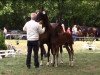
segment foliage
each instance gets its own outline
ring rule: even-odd
[[[49,18],[51,22],[56,22],[56,20],[60,17],[61,19],[60,20],[66,24],[64,25],[72,26],[70,25],[77,24],[82,25],[95,26],[100,27],[99,24],[100,26],[100,20],[99,22],[100,16],[100,1],[98,0],[92,1],[94,0],[28,0],[30,1],[24,0],[1,0],[0,3],[0,28],[3,28],[4,26],[8,28],[9,29],[22,29],[23,26],[27,20],[28,17],[30,17],[30,13],[33,12],[34,12],[42,6],[43,6],[48,13]]]
[[[5,39],[2,32],[0,32],[0,50],[6,50],[7,48],[5,44]]]

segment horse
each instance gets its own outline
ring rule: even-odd
[[[51,26],[48,24],[50,24],[47,16],[45,13],[46,12],[43,12],[40,10],[37,15],[36,19],[34,20],[37,22],[41,22],[43,28],[44,26],[46,28],[44,33],[39,36],[40,45],[41,53],[41,60],[40,65],[43,65],[43,55],[45,51],[44,44],[47,44],[48,50],[47,54],[48,58],[49,61],[49,59],[50,53],[49,55],[50,47],[50,36]]]
[[[49,61],[50,50],[51,48],[51,52],[53,56],[53,66],[57,66],[56,67],[58,66],[58,57],[59,47],[65,44],[65,46],[68,52],[69,56],[70,66],[73,66],[73,55],[74,57],[73,43],[72,35],[70,35],[66,33],[62,32],[62,28],[61,24],[58,23],[58,24],[55,28],[51,27],[55,25],[51,25],[49,22],[48,16],[47,15],[45,11],[41,11],[37,14],[36,21],[38,21],[42,20],[42,25],[45,26],[46,30],[45,33],[47,33],[48,37],[47,36],[48,42],[47,41],[48,49],[48,63]],[[55,61],[55,57],[56,55],[56,59],[57,61]],[[39,42],[42,44],[45,44],[41,42]],[[42,41],[41,38],[40,41]]]
[[[77,25],[76,28],[77,26],[77,36],[80,37],[87,37],[88,33],[87,34],[88,30],[88,27],[84,26]],[[86,39],[82,38],[80,39],[83,41]]]
[[[97,33],[97,28],[95,27],[88,27],[88,32],[87,32],[89,37],[95,37]]]
[[[100,37],[100,26],[98,29],[97,27],[97,32],[96,37]]]
[[[51,42],[52,47],[51,45],[52,48],[53,60],[53,66],[57,67],[58,65],[58,61],[59,47],[62,47],[60,46],[65,45],[66,50],[67,49],[69,56],[69,61],[70,61],[69,65],[72,66],[73,66],[73,58],[74,54],[73,45],[73,40],[72,35],[68,32],[63,32],[62,26],[60,25],[59,27],[58,25],[54,31],[52,31]],[[55,60],[55,58],[56,58],[56,59]]]
[[[47,44],[48,50],[47,54],[48,58],[47,66],[48,64],[49,66],[49,61],[50,51],[51,47],[50,49],[50,39],[51,31],[59,24],[57,23],[52,23],[50,24],[48,19],[47,14],[46,15],[44,11],[42,12],[43,11],[39,11],[35,20],[35,21],[40,22],[41,21],[43,27],[46,27],[46,29],[44,33],[40,35],[39,39],[40,41],[41,57],[41,60],[40,65],[43,65],[43,55],[45,51],[44,44]]]
[[[89,27],[88,30],[88,34],[89,36],[94,38],[94,39],[98,40],[98,37],[100,37],[100,28],[98,27],[99,28],[95,27]]]
[[[87,40],[90,40],[91,37],[94,41],[95,37],[98,37],[100,35],[99,28],[93,27],[83,26],[79,26],[78,24],[77,28],[78,30],[78,37],[88,37]],[[83,39],[84,41],[84,38]]]

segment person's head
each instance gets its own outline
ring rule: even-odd
[[[76,25],[73,26],[76,27]]]
[[[37,14],[35,13],[31,13],[31,20],[34,20],[36,18]]]
[[[70,27],[67,28],[70,30]]]
[[[6,29],[6,27],[3,28]]]

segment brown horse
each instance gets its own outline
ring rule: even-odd
[[[94,27],[81,26],[77,25],[78,33],[77,32],[79,38],[80,37],[89,37],[86,39],[89,40],[88,38],[90,37],[94,37],[93,38],[98,36],[98,28]],[[84,38],[83,39],[84,41]]]
[[[78,33],[77,32],[78,36],[79,37],[86,37],[87,35],[88,28],[85,26],[81,26],[77,25],[77,29]]]
[[[88,32],[87,32],[89,37],[95,37],[97,33],[97,28],[95,27],[88,27]]]
[[[68,32],[63,32],[62,26],[60,25],[59,25],[54,29],[56,30],[52,31],[51,40],[51,45],[53,46],[51,46],[53,57],[53,65],[57,67],[58,65],[58,61],[59,47],[62,47],[60,46],[65,45],[66,48],[68,52],[69,56],[70,66],[73,66],[73,54],[74,56],[73,45],[72,47],[73,43],[73,40],[72,35]],[[56,58],[56,59],[55,60],[55,58]]]
[[[49,61],[50,50],[51,48],[51,52],[53,55],[53,65],[57,66],[58,62],[58,57],[59,47],[65,44],[66,48],[68,52],[69,56],[70,65],[73,66],[73,54],[74,56],[73,45],[72,47],[73,43],[72,35],[69,35],[69,33],[66,33],[62,32],[62,28],[61,24],[57,23],[54,23],[54,25],[51,25],[49,22],[49,20],[47,14],[46,15],[45,11],[40,11],[37,16],[36,21],[38,21],[42,20],[42,25],[46,27],[46,30],[44,34],[43,34],[45,39],[44,40],[46,40],[46,42],[45,42],[48,46],[48,63]],[[45,44],[43,43],[43,39],[41,39],[42,38],[44,37],[39,36],[42,37],[40,39],[40,45],[41,44]],[[55,58],[56,56],[56,60],[55,62]],[[52,27],[55,26],[57,27]]]

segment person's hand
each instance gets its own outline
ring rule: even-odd
[[[44,22],[40,21],[39,24],[42,24]]]
[[[42,29],[42,24],[40,24],[39,25]]]
[[[45,31],[45,27],[41,28]]]

